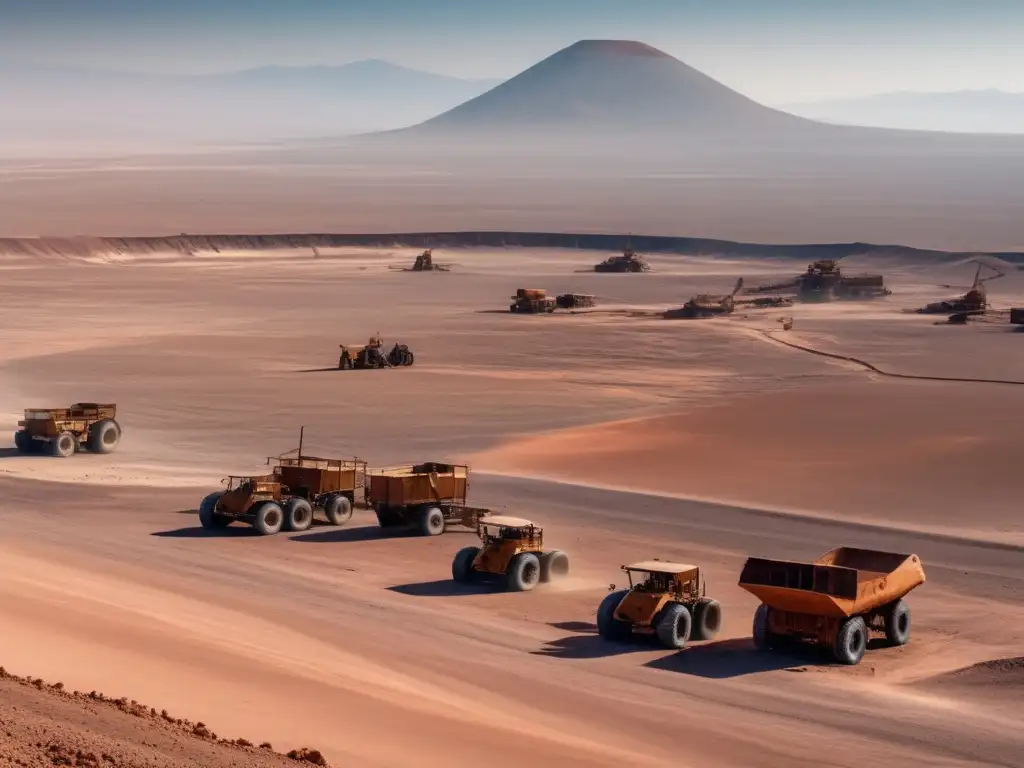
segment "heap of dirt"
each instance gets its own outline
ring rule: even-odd
[[[182,768],[199,765],[209,768],[277,768],[304,763],[320,766],[330,766],[319,750],[304,748],[281,754],[268,742],[257,744],[243,738],[230,739],[218,736],[203,723],[174,717],[165,710],[160,711],[126,698],[111,698],[95,691],[87,693],[65,690],[62,683],[47,684],[42,679],[12,675],[0,666],[0,766],[80,766],[90,768],[131,768],[144,765],[148,768]]]
[[[981,696],[1024,702],[1024,657],[1010,657],[980,662],[963,668],[940,674],[922,681],[920,685],[935,691],[972,697]]]

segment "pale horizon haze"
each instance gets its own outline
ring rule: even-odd
[[[145,0],[94,0],[88,3],[71,0],[0,1],[0,62],[15,66],[55,66],[140,72],[211,73],[265,66],[337,65],[364,59],[382,59],[411,68],[465,78],[507,78],[581,38],[635,39],[654,45],[752,98],[774,105],[905,90],[940,91],[980,89],[1024,92],[1024,51],[1016,39],[1024,25],[1024,2],[981,0],[971,3],[913,0],[825,3],[806,0],[772,3],[749,0],[635,0],[629,3],[610,0],[525,0],[512,4],[481,0],[439,0],[430,4],[408,0],[307,0],[301,3],[228,0],[215,4],[189,0],[174,3]]]

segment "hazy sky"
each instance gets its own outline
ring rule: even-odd
[[[430,71],[463,76],[508,77],[579,38],[638,38],[662,49],[750,96],[772,104],[907,89],[936,91],[987,87],[1024,92],[1024,0],[0,0],[0,60],[147,71],[204,72],[267,65],[337,64],[375,57]]]

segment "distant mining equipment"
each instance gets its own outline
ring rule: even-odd
[[[533,289],[519,288],[515,296],[511,297],[509,311],[513,313],[534,314],[547,314],[552,313],[557,309],[564,309],[568,310],[595,307],[596,303],[595,296],[583,294],[563,294],[553,298],[547,296],[545,289]]]
[[[815,302],[837,300],[868,300],[890,295],[891,291],[885,287],[883,275],[873,274],[843,275],[837,260],[825,259],[812,262],[804,273],[787,282],[751,288],[748,292],[752,294],[771,292],[794,291],[800,300],[806,302]]]
[[[645,259],[635,252],[628,240],[622,256],[612,256],[594,266],[594,271],[601,273],[634,273],[651,272],[651,267]]]
[[[989,281],[1003,277],[1006,273],[993,266],[978,260],[973,283],[961,297],[931,303],[913,311],[919,314],[949,314],[948,322],[956,324],[966,324],[968,317],[984,314],[989,308],[985,283]],[[980,277],[983,266],[995,273],[985,278]]]
[[[763,297],[751,299],[736,299],[736,295],[741,291],[744,282],[741,276],[730,294],[719,295],[709,294],[700,294],[693,297],[684,304],[682,308],[667,310],[662,317],[669,319],[683,318],[688,319],[707,318],[731,314],[739,307],[762,308],[788,306],[793,303],[791,299],[780,297]]]
[[[411,268],[391,266],[389,268],[395,271],[412,272],[449,272],[452,264],[444,264],[433,262],[433,256],[432,249],[428,249],[417,256]]]

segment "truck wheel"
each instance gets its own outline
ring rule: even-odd
[[[838,662],[849,665],[855,665],[862,659],[866,650],[868,636],[866,624],[863,618],[858,615],[847,619],[840,628],[834,640],[833,647],[833,655]]]
[[[89,431],[86,444],[90,452],[101,454],[108,454],[115,450],[119,442],[121,435],[119,427],[113,419],[104,419],[92,425]]]
[[[550,581],[552,577],[562,578],[568,575],[569,571],[569,560],[567,555],[563,552],[559,550],[554,550],[544,553],[540,557],[540,581],[546,583]]]
[[[527,552],[521,552],[512,558],[506,570],[506,588],[510,591],[531,591],[539,581],[540,569],[540,563],[537,555]]]
[[[721,606],[716,600],[704,597],[700,599],[694,607],[693,616],[693,625],[691,637],[695,641],[704,641],[712,639],[720,631],[722,616]]]
[[[296,532],[301,532],[307,530],[311,527],[313,519],[312,508],[308,501],[300,497],[291,497],[285,501],[283,505],[284,521],[284,528],[289,531]]]
[[[905,601],[901,599],[896,601],[884,615],[884,623],[886,639],[890,645],[897,646],[905,645],[909,641],[911,626],[911,618],[909,607]]]
[[[259,504],[253,513],[255,518],[253,525],[261,535],[272,535],[277,534],[281,530],[284,520],[284,514],[280,505],[272,501],[264,501]]]
[[[51,450],[53,455],[57,457],[71,457],[76,451],[79,443],[71,432],[62,432],[51,442]]]
[[[752,631],[752,637],[755,648],[759,650],[767,650],[771,648],[773,639],[769,628],[769,614],[770,610],[767,605],[760,604],[754,613]]]
[[[216,507],[224,492],[216,492],[210,494],[204,498],[200,505],[198,510],[200,522],[203,528],[208,529],[220,529],[224,528],[230,524],[231,519],[216,512]]]
[[[20,454],[29,454],[34,452],[33,440],[25,430],[20,430],[15,432],[14,439],[15,445]]]
[[[323,506],[325,515],[329,523],[336,526],[342,526],[351,519],[353,514],[352,505],[349,499],[345,496],[341,494],[333,494],[328,497]]]
[[[452,574],[454,581],[465,584],[470,583],[475,579],[475,572],[473,568],[473,564],[481,548],[470,546],[459,550],[454,557],[452,564]]]
[[[420,525],[420,531],[421,535],[432,536],[439,535],[443,533],[445,529],[445,520],[442,511],[436,507],[428,507],[421,512]]]
[[[615,618],[614,613],[623,598],[627,595],[629,590],[620,590],[606,595],[601,602],[597,611],[597,628],[599,636],[607,641],[620,642],[627,640],[631,635],[631,627],[629,623]]]
[[[659,639],[666,648],[678,650],[684,648],[691,635],[692,618],[690,612],[685,605],[678,603],[669,603],[661,612],[655,622],[655,629]]]
[[[406,354],[407,355],[405,365],[408,366],[412,366],[414,363],[414,359],[415,359],[414,355],[411,351],[407,351]]]

